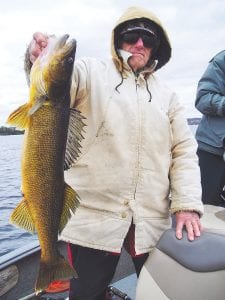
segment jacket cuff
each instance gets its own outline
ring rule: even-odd
[[[195,209],[188,209],[186,208],[182,209],[178,209],[174,208],[170,210],[171,212],[171,214],[175,214],[181,212],[194,212],[198,214],[200,218],[203,216],[203,212]]]

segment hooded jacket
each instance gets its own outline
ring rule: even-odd
[[[82,152],[76,162],[71,169],[65,172],[66,182],[76,190],[80,197],[80,206],[72,216],[62,233],[61,238],[65,241],[87,247],[114,252],[120,252],[125,237],[132,222],[135,224],[135,248],[136,254],[148,252],[156,243],[163,231],[170,227],[171,223],[170,214],[180,210],[195,210],[201,215],[203,211],[201,200],[200,175],[196,154],[196,143],[188,126],[184,115],[184,111],[178,101],[177,96],[154,75],[154,68],[161,67],[169,60],[171,49],[167,35],[160,22],[153,14],[138,8],[129,8],[121,18],[116,25],[112,34],[112,59],[103,62],[92,58],[85,58],[75,62],[71,93],[71,105],[79,110],[86,118],[86,124],[84,138],[82,142]],[[124,51],[116,51],[114,44],[114,34],[117,27],[125,21],[143,17],[154,22],[158,26],[161,37],[161,45],[155,58],[159,63],[154,62],[137,75],[133,73],[127,62],[130,54]],[[149,96],[151,92],[151,102]]]
[[[222,156],[225,152],[225,51],[221,51],[211,59],[207,68],[199,82],[198,85],[196,101],[196,107],[203,115],[203,116],[199,125],[196,132],[196,138],[198,142],[199,149],[218,155]]]

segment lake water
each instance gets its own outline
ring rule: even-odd
[[[11,251],[23,246],[28,243],[33,241],[37,239],[35,235],[30,234],[24,230],[16,227],[9,222],[9,218],[11,213],[18,203],[22,197],[20,190],[21,181],[20,172],[21,152],[23,137],[23,135],[10,135],[6,136],[0,136],[0,256],[8,253]]]

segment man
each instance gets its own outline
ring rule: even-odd
[[[198,149],[199,163],[201,171],[202,193],[202,199],[203,203],[208,204],[225,207],[225,201],[224,197],[221,197],[222,192],[225,185],[225,152],[225,51],[222,51],[212,58],[209,63],[206,70],[199,81],[196,100],[196,107],[203,115],[203,116],[196,132],[196,138],[198,142]]]
[[[72,262],[80,278],[71,280],[70,299],[88,300],[105,299],[105,291],[113,276],[124,243],[132,257],[138,274],[150,251],[164,231],[171,226],[170,212],[176,215],[176,237],[182,239],[182,229],[186,228],[190,241],[201,234],[201,226],[199,218],[203,212],[201,200],[200,175],[196,153],[196,143],[185,119],[184,113],[175,93],[171,92],[155,75],[155,71],[165,65],[170,60],[171,48],[167,33],[156,16],[143,9],[132,7],[127,10],[118,21],[112,33],[112,59],[108,61],[100,61],[90,58],[85,58],[75,62],[71,93],[71,106],[77,108],[86,118],[85,137],[82,143],[82,153],[74,165],[66,174],[66,180],[78,193],[81,199],[80,206],[68,223],[62,234],[61,238],[69,243]],[[48,37],[36,32],[29,48],[30,59],[33,63],[48,42]]]

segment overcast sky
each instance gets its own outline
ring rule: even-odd
[[[28,97],[28,90],[23,69],[23,62],[25,50],[35,31],[40,31],[59,35],[67,33],[78,41],[77,57],[90,56],[101,58],[106,58],[110,56],[110,41],[111,31],[118,18],[130,6],[140,6],[152,11],[157,15],[167,30],[172,46],[172,58],[167,65],[156,73],[175,91],[179,94],[181,102],[186,106],[187,117],[200,116],[194,105],[197,82],[205,69],[209,60],[218,52],[224,49],[225,45],[225,0],[138,0],[134,1],[120,0],[46,0],[31,1],[27,0],[0,0],[0,121],[0,125],[4,125],[8,115],[20,105],[26,102]]]

